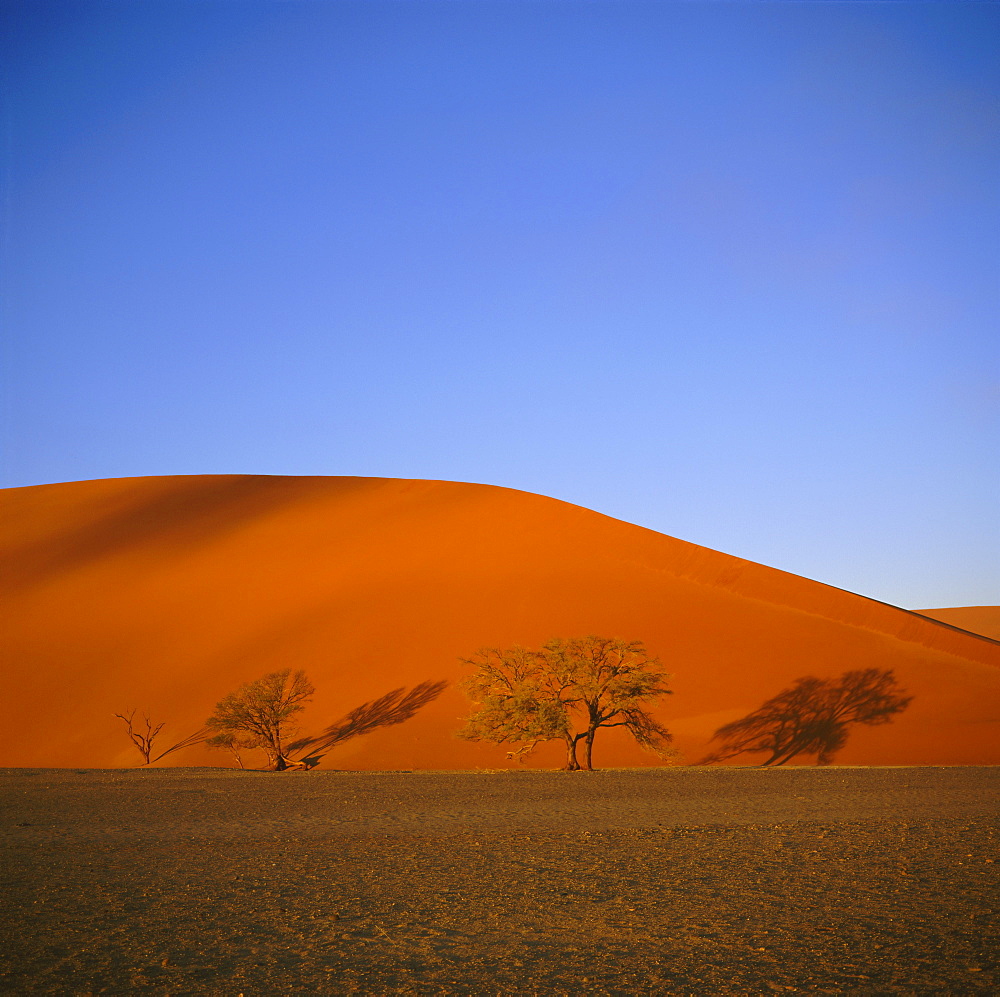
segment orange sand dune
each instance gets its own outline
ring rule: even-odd
[[[551,637],[593,633],[640,639],[671,666],[674,691],[660,711],[688,762],[701,757],[715,728],[753,709],[801,674],[827,676],[865,667],[891,668],[917,699],[894,724],[855,730],[837,762],[852,764],[1000,764],[1000,644],[882,603],[637,527],[564,502],[504,488],[437,481],[314,477],[206,476],[103,480],[12,489],[0,493],[3,571],[4,766],[124,766],[138,761],[113,714],[128,706],[149,709],[176,740],[200,726],[220,697],[243,681],[282,667],[305,668],[319,690],[304,719],[304,728],[324,726],[349,708],[401,685],[464,674],[458,658],[484,645],[537,644]],[[415,720],[347,743],[324,761],[329,768],[503,768],[504,749],[457,741],[452,734],[468,705],[454,684]],[[616,731],[604,731],[594,750],[599,767],[660,764]],[[227,756],[200,746],[169,756],[170,764],[231,764]],[[529,764],[558,766],[561,752],[549,745]]]
[[[968,606],[917,610],[920,614],[973,633],[1000,641],[1000,606]]]

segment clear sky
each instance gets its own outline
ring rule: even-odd
[[[2,486],[137,475],[216,473],[362,475],[479,481],[555,496],[631,522],[909,608],[1000,603],[1000,5],[989,3],[708,3],[479,0],[4,2],[3,9],[3,331]]]

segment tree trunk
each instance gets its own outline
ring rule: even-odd
[[[568,771],[575,771],[579,770],[580,766],[576,756],[576,747],[577,739],[572,735],[566,736],[567,750],[567,762],[565,768]]]
[[[592,755],[594,738],[596,733],[596,729],[591,729],[587,731],[585,742],[585,757],[584,768],[588,771],[593,771],[592,760]]]

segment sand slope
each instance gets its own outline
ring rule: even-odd
[[[969,606],[967,607],[953,607],[917,610],[920,614],[949,624],[973,633],[1000,641],[1000,606]]]
[[[688,762],[700,757],[714,728],[753,709],[799,675],[836,675],[848,668],[892,668],[916,699],[908,712],[888,727],[856,729],[837,762],[849,764],[1000,764],[1000,644],[926,617],[631,525],[557,500],[492,486],[418,480],[245,476],[199,476],[101,480],[0,491],[2,582],[5,766],[93,766],[132,765],[137,758],[112,715],[127,706],[148,707],[177,739],[200,725],[218,699],[241,682],[281,667],[303,667],[319,689],[304,726],[323,726],[347,709],[400,685],[464,674],[458,658],[483,645],[537,644],[550,637],[595,633],[641,639],[671,666],[675,691],[661,710]],[[504,750],[464,743],[451,736],[468,704],[454,686],[415,720],[350,743],[326,760],[327,767],[448,768],[506,765]],[[598,766],[659,764],[615,732],[603,732],[594,753]],[[198,747],[170,757],[172,764],[229,764],[219,753]],[[559,752],[540,751],[534,765],[558,765]]]

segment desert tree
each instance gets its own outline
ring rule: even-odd
[[[143,713],[141,724],[135,720],[136,709],[132,709],[122,713],[118,713],[114,716],[124,722],[128,736],[142,757],[145,765],[153,763],[180,749],[192,746],[205,740],[208,732],[203,728],[173,744],[155,756],[152,755],[154,743],[166,723],[153,725],[149,714]]]
[[[243,763],[240,751],[261,747],[267,754],[269,765],[274,770],[309,769],[315,766],[329,750],[349,739],[410,720],[421,709],[439,696],[448,683],[444,681],[420,683],[409,690],[401,687],[352,709],[337,721],[316,734],[290,739],[298,732],[294,719],[315,691],[301,670],[293,674],[286,669],[245,685],[221,701],[206,726],[217,732],[206,741],[210,746],[230,749],[241,768]]]
[[[593,769],[593,744],[598,729],[624,727],[641,746],[664,757],[671,755],[671,734],[650,712],[651,705],[672,691],[666,686],[669,677],[658,658],[648,654],[642,642],[591,636],[550,640],[539,651],[517,646],[508,649],[484,648],[463,662],[475,671],[461,683],[463,690],[477,706],[456,735],[467,740],[512,744],[508,757],[524,758],[541,742],[560,739],[566,744],[566,770]],[[582,767],[578,757],[578,744],[585,744]]]
[[[560,682],[548,672],[543,653],[516,645],[508,649],[482,648],[471,658],[461,660],[475,671],[461,683],[461,688],[478,707],[467,719],[456,735],[464,740],[512,744],[516,746],[508,755],[522,760],[540,743],[556,739],[573,740],[567,713],[568,699]]]
[[[127,730],[127,735],[142,757],[146,765],[150,764],[153,745],[165,723],[153,725],[149,714],[144,713],[141,724],[135,720],[136,709],[134,708],[123,713],[116,713],[115,717],[123,721]]]
[[[257,680],[245,683],[218,702],[213,713],[206,722],[206,727],[213,732],[214,746],[239,744],[243,747],[260,747],[265,751],[271,768],[281,770],[287,767],[285,740],[297,731],[296,717],[311,698],[315,690],[302,670],[286,669],[270,673]]]
[[[854,724],[877,725],[888,723],[913,701],[898,684],[892,670],[867,669],[845,672],[839,680],[803,677],[745,717],[719,728],[712,737],[721,743],[718,749],[704,758],[703,763],[723,761],[741,754],[767,754],[761,766],[780,766],[798,756],[815,754],[819,765],[829,764],[847,741],[850,726]]]

